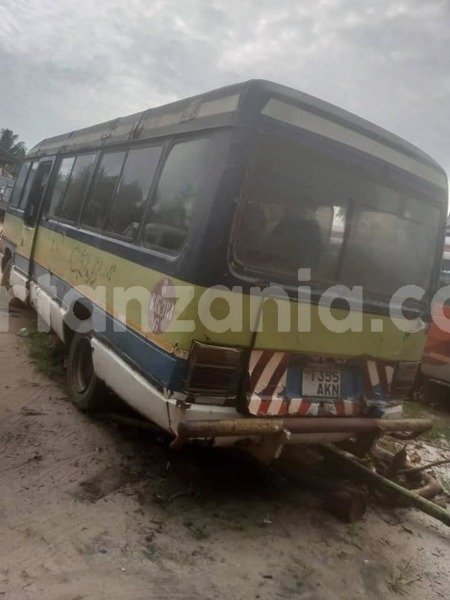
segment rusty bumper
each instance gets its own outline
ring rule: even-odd
[[[402,434],[404,439],[415,437],[420,434],[432,428],[433,422],[429,419],[379,419],[359,417],[324,417],[258,418],[251,417],[247,418],[224,420],[202,420],[182,421],[178,426],[177,436],[178,442],[195,438],[233,437],[254,436],[260,435],[264,436],[277,435],[284,431],[292,434],[315,433],[347,433],[351,434],[380,433]]]

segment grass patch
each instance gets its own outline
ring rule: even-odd
[[[434,423],[433,428],[421,435],[421,439],[423,439],[432,443],[440,442],[444,442],[450,445],[450,426],[446,423],[437,419]]]
[[[404,403],[404,414],[405,418],[432,418],[434,422],[433,428],[430,430],[420,435],[419,439],[432,443],[445,441],[450,444],[450,423],[443,416],[430,408],[425,406],[419,402],[415,401],[409,401]]]
[[[412,560],[407,560],[396,566],[391,567],[388,571],[386,584],[390,591],[396,594],[406,594],[407,588],[419,580],[420,580],[420,577],[412,564]]]
[[[406,401],[403,406],[404,414],[404,418],[419,418],[429,416],[429,411],[427,411],[425,407],[420,402],[416,401]]]
[[[357,523],[351,523],[346,526],[348,535],[351,540],[354,542],[359,535],[360,531],[360,529]]]
[[[45,333],[28,329],[20,335],[23,339],[27,348],[29,355],[33,361],[37,371],[53,379],[62,380],[65,375],[65,368],[64,366],[66,354],[65,347],[54,334]]]

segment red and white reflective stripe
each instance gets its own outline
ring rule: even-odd
[[[335,404],[337,411],[336,416],[355,416],[360,415],[362,411],[362,407],[361,403],[356,400],[358,399],[352,400],[342,399],[344,400],[338,401]]]
[[[309,407],[306,413],[307,416],[319,416],[320,408],[320,404],[317,402],[311,402]]]
[[[250,381],[250,392],[257,393],[275,397],[283,390],[286,383],[286,377],[289,360],[289,355],[284,352],[256,351],[251,354],[249,369]]]
[[[287,398],[284,393],[286,386],[290,354],[285,352],[262,350],[256,350],[251,353],[249,365],[250,395],[248,407],[250,414],[258,416],[281,416],[286,415],[309,416],[317,416],[325,414],[339,416],[355,416],[362,413],[362,407],[357,398],[347,399],[312,400],[299,397],[295,398]],[[393,365],[374,360],[363,360],[362,364],[365,392],[366,398],[373,398],[376,386],[378,385],[387,396],[393,379],[394,371]]]
[[[377,366],[376,362],[372,360],[368,360],[366,363],[370,381],[372,388],[376,386],[380,383]]]
[[[379,385],[384,395],[388,396],[393,379],[394,373],[394,367],[390,364],[385,364],[385,363],[373,360],[366,360],[363,370],[363,374],[365,377],[365,392],[368,398],[373,397],[375,387]]]
[[[337,416],[356,416],[361,414],[361,407],[357,401],[347,400],[316,401],[308,399],[297,398],[289,400],[284,398],[268,399],[262,398],[256,394],[251,397],[249,404],[249,412],[256,416],[281,416],[285,415],[294,416],[311,416],[311,417],[324,415]]]
[[[286,385],[287,370],[289,362],[289,354],[284,352],[260,351],[253,351],[251,354],[249,367],[250,385],[250,391],[251,395],[249,405],[249,410],[251,414],[260,415],[278,415],[286,413],[286,399],[281,395]]]
[[[299,414],[303,400],[300,398],[294,398],[296,399],[291,399],[291,400],[288,406],[288,410],[287,414],[292,415],[294,415]]]
[[[392,383],[394,374],[394,367],[390,365],[386,365],[388,366],[385,366],[386,374],[388,385],[389,387]]]
[[[275,415],[279,415],[286,410],[286,402],[284,398],[282,397],[278,397],[276,398],[272,398],[269,403],[267,407],[267,413],[265,414]]]
[[[266,396],[276,396],[278,392],[282,391],[283,387],[283,379],[285,384],[287,368],[287,364],[285,360],[286,354],[284,353],[274,353],[267,363],[256,384],[254,389],[256,393],[262,393]]]
[[[262,400],[260,397],[255,394],[253,394],[250,398],[250,400],[248,406],[249,413],[254,415],[258,415],[261,406]]]
[[[387,378],[386,367],[383,363],[377,362],[378,373],[380,382],[380,386],[382,391],[385,396],[389,393],[389,386]]]

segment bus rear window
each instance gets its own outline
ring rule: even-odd
[[[334,161],[313,149],[277,138],[262,135],[248,179],[235,233],[234,253],[237,263],[258,275],[269,274],[270,280],[285,279],[297,280],[298,268],[311,269],[311,281],[363,287],[366,292],[384,295],[392,294],[401,286],[413,284],[427,289],[430,283],[434,257],[430,250],[438,234],[440,211],[434,206],[386,186],[385,182],[367,178],[358,170],[349,168],[343,161]]]

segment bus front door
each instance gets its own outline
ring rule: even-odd
[[[52,168],[53,160],[46,159],[40,162],[27,196],[23,201],[24,207],[23,219],[19,233],[16,250],[13,259],[13,269],[11,273],[11,284],[14,285],[14,295],[25,302],[28,297],[28,284],[32,271],[32,262],[36,238],[37,226],[44,196]]]

